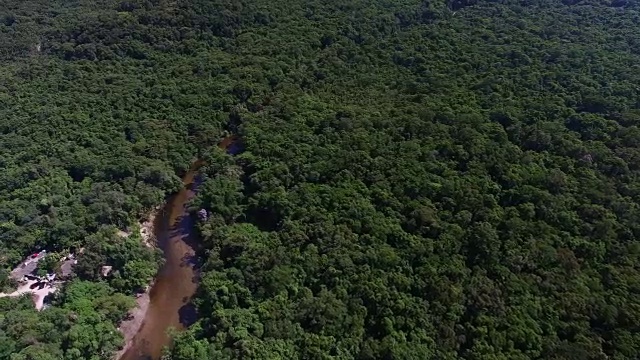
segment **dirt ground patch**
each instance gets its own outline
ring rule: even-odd
[[[132,346],[133,339],[141,327],[150,303],[149,292],[152,286],[148,286],[145,292],[139,295],[136,301],[136,305],[129,313],[129,318],[121,323],[118,329],[123,335],[125,344],[123,348],[115,354],[114,359],[118,359]]]

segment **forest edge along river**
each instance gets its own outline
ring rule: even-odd
[[[163,250],[165,262],[158,273],[149,293],[150,301],[140,328],[128,344],[120,360],[156,360],[161,358],[163,347],[170,344],[171,338],[167,332],[171,327],[181,331],[190,323],[194,321],[194,310],[190,305],[190,300],[197,288],[197,274],[194,264],[196,239],[192,233],[193,223],[187,209],[188,203],[195,195],[198,170],[205,164],[202,160],[197,160],[191,166],[183,178],[183,187],[179,192],[169,197],[164,206],[155,218],[153,230],[158,246]],[[219,143],[218,147],[229,151],[236,140],[236,136],[228,136]]]

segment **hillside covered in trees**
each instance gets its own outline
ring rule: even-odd
[[[159,0],[2,1],[0,13],[0,286],[9,286],[8,271],[37,247],[55,251],[84,248],[75,278],[54,299],[51,307],[38,313],[22,299],[0,298],[0,360],[108,359],[123,342],[115,328],[157,267],[157,256],[145,248],[136,235],[123,239],[116,230],[131,230],[148,211],[181,186],[179,177],[196,157],[204,157],[203,182],[191,209],[207,209],[210,215],[196,227],[202,238],[202,274],[196,302],[200,319],[178,338],[166,357],[171,360],[264,359],[640,359],[640,31],[640,5],[633,0],[498,0],[375,0],[371,1]],[[226,132],[239,134],[244,152],[232,157],[213,147]],[[114,265],[113,274],[103,279],[96,270],[107,261]]]

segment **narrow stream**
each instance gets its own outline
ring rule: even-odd
[[[190,299],[196,291],[197,285],[197,276],[194,266],[195,254],[194,245],[197,240],[192,234],[193,222],[187,210],[188,204],[195,194],[195,182],[198,169],[203,165],[203,161],[197,160],[183,178],[183,188],[167,200],[164,207],[155,219],[154,230],[158,245],[164,252],[165,262],[158,274],[150,291],[150,303],[141,327],[133,339],[131,346],[119,360],[159,360],[162,354],[163,347],[170,344],[171,340],[166,331],[172,327],[180,331],[194,321],[194,311],[189,304]],[[227,137],[219,144],[219,148],[228,148],[234,141],[235,137]]]

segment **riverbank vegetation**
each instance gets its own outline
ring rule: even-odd
[[[133,304],[133,295],[146,287],[158,269],[158,254],[144,245],[137,232],[138,222],[181,186],[180,176],[202,149],[217,143],[226,119],[211,108],[211,100],[200,101],[200,93],[212,99],[218,86],[190,70],[202,60],[185,55],[172,46],[163,52],[149,44],[174,39],[176,27],[163,22],[171,17],[167,13],[146,26],[144,18],[164,13],[149,2],[150,8],[133,16],[127,6],[117,1],[34,1],[0,3],[0,152],[0,286],[10,289],[15,286],[9,271],[26,257],[41,249],[60,254],[79,253],[75,269],[76,277],[54,296],[48,309],[38,313],[21,299],[3,299],[0,320],[0,359],[109,359],[123,341],[116,328]],[[106,277],[101,270],[103,266],[112,266]],[[154,36],[141,45],[139,37]]]
[[[132,295],[147,283],[157,267],[157,257],[135,237],[119,237],[117,230],[132,230],[140,219],[181,185],[179,177],[196,157],[205,156],[204,182],[192,208],[208,210],[208,220],[197,225],[203,239],[202,282],[195,302],[201,317],[167,354],[170,359],[488,359],[631,359],[640,357],[639,190],[638,73],[640,35],[634,30],[640,15],[635,1],[350,1],[237,1],[214,0],[34,1],[0,4],[0,246],[1,286],[9,283],[8,270],[36,248],[58,251],[86,248],[78,259],[77,278],[65,286],[47,309],[37,314],[24,300],[0,299],[0,359],[108,359],[122,342],[115,327],[132,305]],[[234,158],[212,148],[226,131],[238,133],[245,151]],[[114,266],[109,278],[100,275],[102,265]]]

